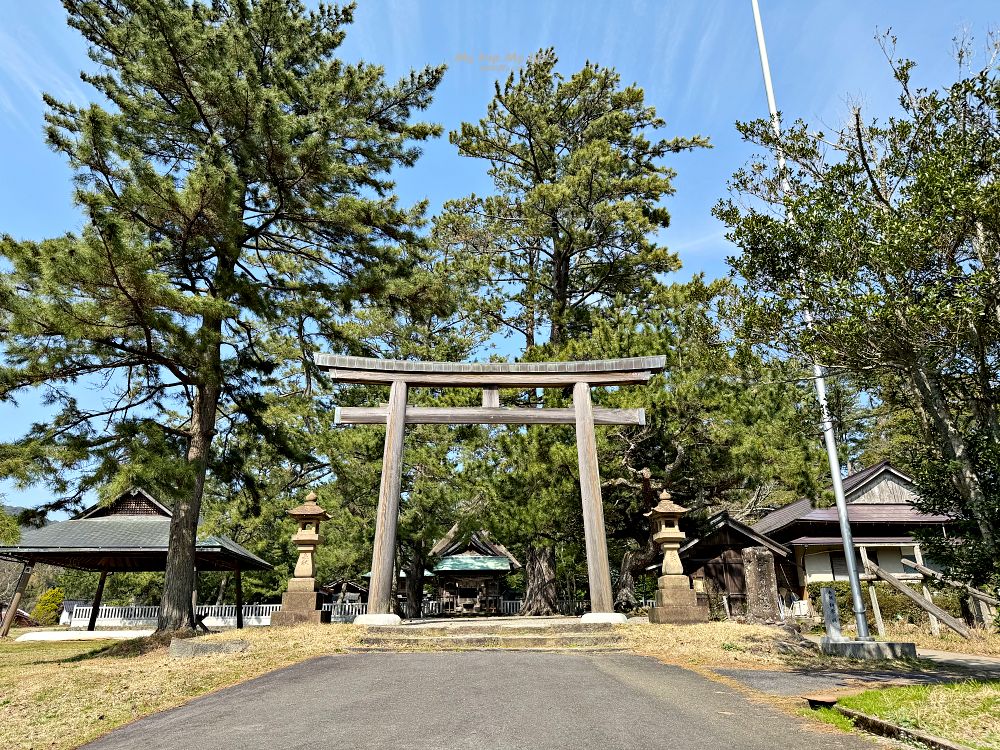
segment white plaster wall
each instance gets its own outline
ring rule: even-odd
[[[829,554],[830,548],[823,548],[806,548],[804,551],[803,560],[805,571],[806,583],[833,581],[833,577]]]
[[[843,548],[831,546],[829,547],[813,547],[805,549],[802,560],[804,564],[806,583],[834,581],[829,552],[840,552]],[[901,559],[904,555],[912,560],[912,545],[902,547],[868,547],[869,551],[876,553],[879,566],[890,574],[896,575],[916,572],[902,565]]]

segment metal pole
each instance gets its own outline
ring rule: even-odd
[[[840,464],[836,442],[836,438],[827,400],[824,368],[818,362],[813,361],[813,373],[821,415],[822,428],[831,471],[833,489],[836,502],[857,629],[858,640],[871,640],[856,562],[853,537],[850,527],[848,510],[840,472]],[[771,121],[775,134],[780,137],[780,120],[775,102],[758,0],[751,0],[761,64]],[[779,149],[776,156],[781,177],[780,185],[783,193],[788,193],[791,188],[786,175],[785,158]],[[813,328],[813,318],[809,307],[804,307],[803,316],[807,327]]]

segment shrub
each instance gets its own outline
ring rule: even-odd
[[[31,614],[34,619],[41,625],[45,626],[57,624],[62,606],[64,596],[62,588],[52,588],[45,591],[39,598]]]
[[[903,624],[907,623],[922,624],[930,622],[927,613],[915,603],[883,581],[876,581],[875,587],[882,617],[885,622]],[[824,587],[834,588],[842,624],[846,625],[854,622],[854,618],[848,581],[835,582],[816,582],[808,584],[807,591],[813,607],[817,613],[823,613],[820,598],[820,589]],[[938,591],[930,588],[933,603],[957,618],[962,619],[961,595],[958,591],[944,590]],[[870,625],[874,628],[874,615],[872,610],[866,582],[862,582],[862,592]],[[922,595],[921,586],[908,584],[914,591]]]

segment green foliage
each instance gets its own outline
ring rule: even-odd
[[[912,62],[897,59],[891,65],[900,89],[900,111],[884,122],[866,120],[856,108],[850,123],[831,135],[816,133],[800,121],[777,136],[766,121],[738,125],[743,137],[787,159],[784,172],[772,157],[761,157],[735,174],[731,186],[740,198],[721,202],[715,211],[743,252],[729,261],[744,281],[741,300],[730,310],[739,337],[768,351],[783,351],[799,359],[820,361],[870,392],[883,424],[909,434],[891,438],[888,452],[910,467],[919,484],[921,509],[952,517],[947,539],[938,527],[920,535],[929,553],[960,579],[981,583],[997,579],[996,559],[1000,559],[1000,423],[997,411],[1000,363],[1000,222],[997,199],[1000,140],[995,124],[1000,107],[1000,79],[994,62],[970,71],[970,50],[959,47],[961,79],[942,90],[917,89],[911,81]],[[787,179],[789,191],[778,188]]]
[[[0,509],[0,544],[5,545],[12,545],[17,543],[20,538],[20,529],[16,519],[7,514],[1,507]]]
[[[97,71],[83,75],[104,104],[77,106],[46,96],[48,141],[72,166],[85,225],[81,233],[38,242],[0,237],[0,253],[8,270],[0,285],[0,307],[5,333],[0,398],[43,386],[55,416],[31,427],[23,438],[0,447],[0,474],[24,484],[47,480],[60,498],[49,507],[76,501],[92,487],[109,496],[137,483],[175,505],[162,623],[180,627],[194,576],[189,540],[195,534],[206,475],[215,464],[214,437],[240,426],[301,465],[309,460],[268,415],[267,393],[309,390],[303,374],[316,347],[341,350],[351,345],[335,322],[338,316],[377,297],[396,296],[395,280],[405,277],[424,207],[398,207],[389,174],[394,167],[413,165],[420,151],[411,144],[438,134],[435,124],[409,122],[411,115],[427,106],[444,68],[428,68],[388,84],[381,66],[343,63],[336,57],[354,6],[307,9],[299,0],[256,0],[236,3],[187,0],[105,3],[64,0],[69,22],[85,39]],[[97,384],[97,398],[78,399],[79,388]]]
[[[907,597],[895,590],[883,581],[877,581],[875,585],[882,617],[885,622],[924,624],[930,622],[927,613]],[[820,589],[824,587],[830,587],[834,589],[842,623],[852,623],[854,619],[849,584],[846,580],[834,582],[815,582],[807,585],[807,593],[815,611],[822,612]],[[938,590],[931,588],[933,603],[959,619],[963,617],[960,593],[953,589]],[[863,591],[869,625],[875,622],[867,592],[867,585],[863,584]],[[922,596],[922,589],[917,586],[909,586],[916,592]]]
[[[50,588],[41,595],[35,605],[30,615],[42,626],[49,626],[57,624],[59,619],[60,611],[64,597],[62,588]]]
[[[589,331],[594,313],[623,293],[634,299],[659,285],[656,275],[678,269],[677,257],[656,242],[656,233],[669,224],[669,214],[658,202],[671,193],[674,171],[661,163],[665,155],[708,145],[702,137],[648,140],[665,126],[638,86],[622,87],[616,70],[589,63],[568,79],[556,70],[558,60],[552,48],[539,52],[497,89],[484,118],[477,123],[465,123],[449,136],[462,155],[489,161],[495,193],[484,198],[473,195],[446,204],[443,214],[435,219],[435,241],[479,259],[482,269],[484,307],[511,332],[524,338],[526,350],[542,342],[545,329],[554,347]]]
[[[136,573],[115,573],[108,575],[101,603],[108,606],[150,606],[158,604],[162,595],[163,585],[163,572],[138,572]],[[93,601],[99,581],[100,573],[62,568],[54,580],[67,600]]]

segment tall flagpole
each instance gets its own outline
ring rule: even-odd
[[[856,562],[853,538],[850,526],[847,504],[842,481],[835,433],[828,405],[824,369],[818,362],[813,361],[813,373],[821,415],[825,446],[828,456],[846,563],[857,630],[857,640],[871,640]],[[781,136],[780,121],[773,90],[758,0],[751,0],[762,71],[772,126],[777,137]],[[790,185],[787,177],[785,160],[781,150],[777,149],[777,160],[781,177],[780,186],[783,194],[790,193]],[[813,317],[809,308],[805,305],[803,315],[807,327],[813,328]]]

